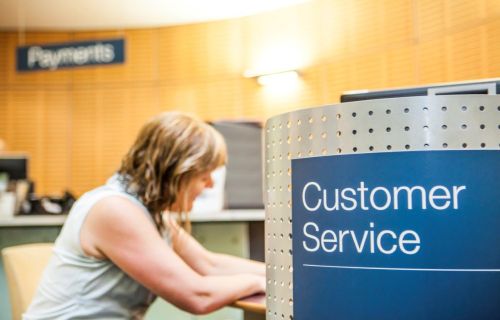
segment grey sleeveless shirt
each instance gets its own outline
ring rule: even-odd
[[[56,241],[50,261],[44,272],[40,283],[33,299],[27,311],[23,316],[23,320],[88,319],[141,319],[154,297],[147,289],[126,274],[108,259],[101,260],[88,256],[84,253],[80,244],[80,231],[83,223],[89,211],[95,203],[106,197],[113,196],[120,196],[129,199],[139,207],[143,209],[144,213],[153,220],[145,207],[134,195],[126,189],[121,176],[115,175],[109,179],[105,185],[84,194],[74,205]]]

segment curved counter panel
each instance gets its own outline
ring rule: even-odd
[[[267,319],[421,319],[445,319],[468,318],[500,317],[500,308],[495,301],[500,301],[500,257],[498,253],[500,220],[498,213],[499,203],[500,97],[492,95],[449,95],[384,99],[345,103],[296,111],[273,117],[267,121],[265,129],[265,175],[267,298]]]

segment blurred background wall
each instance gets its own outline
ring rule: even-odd
[[[496,0],[316,0],[284,9],[248,17],[214,22],[149,29],[84,32],[0,32],[0,137],[4,139],[11,151],[25,151],[31,156],[30,176],[35,181],[38,193],[57,195],[67,188],[78,194],[100,184],[116,170],[122,156],[146,119],[162,111],[177,109],[194,113],[206,120],[250,118],[263,121],[270,116],[299,108],[338,103],[341,92],[356,89],[372,89],[496,77],[500,77],[500,1]],[[39,72],[18,73],[15,69],[16,46],[123,37],[126,42],[126,62],[122,65]],[[300,79],[295,85],[282,88],[261,87],[254,79],[242,76],[246,70],[263,73],[292,69],[300,71]]]

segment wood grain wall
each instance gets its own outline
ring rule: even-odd
[[[208,23],[140,30],[122,30],[87,32],[0,32],[0,134],[11,150],[27,152],[31,157],[30,175],[36,181],[39,194],[59,194],[66,188],[78,194],[103,182],[117,167],[121,158],[143,122],[151,116],[162,111],[176,109],[195,113],[207,120],[226,118],[248,118],[264,120],[269,116],[299,108],[336,103],[342,91],[366,88],[381,88],[496,77],[500,77],[500,0],[317,0],[286,9],[244,18]],[[47,72],[19,73],[15,72],[15,50],[17,45],[123,37],[126,41],[126,63],[122,65],[85,68]],[[279,92],[258,86],[254,79],[243,78],[243,72],[249,69],[266,72],[276,69],[299,68],[302,78],[298,86]]]

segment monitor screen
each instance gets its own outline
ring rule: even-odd
[[[23,156],[0,156],[0,173],[4,172],[8,174],[10,180],[27,180],[27,171],[28,161],[27,157]]]
[[[251,209],[264,208],[262,193],[262,137],[262,127],[260,123],[249,121],[218,121],[211,124],[222,134],[226,141],[229,160],[226,166],[225,193],[225,203],[228,209]]]

